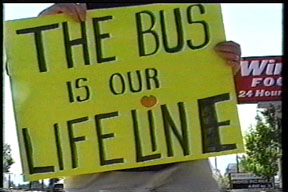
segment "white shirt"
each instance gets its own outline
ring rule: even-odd
[[[64,182],[65,191],[70,192],[219,192],[220,190],[218,184],[213,177],[209,162],[206,158],[205,160],[197,160],[177,163],[158,171],[142,171],[133,172],[113,171],[95,174],[80,175],[78,176],[66,178]]]

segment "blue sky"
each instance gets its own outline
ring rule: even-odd
[[[282,4],[250,4],[238,4],[235,3],[231,4],[221,4],[227,40],[232,40],[240,44],[242,49],[242,56],[261,56],[282,55]],[[12,102],[11,98],[9,79],[6,73],[4,79],[5,84],[4,93],[4,108],[5,106],[4,116],[5,142],[11,144],[13,156],[16,162],[11,168],[11,172],[16,173],[21,173],[21,168],[19,152],[16,136],[15,122],[13,116]],[[40,3],[37,4],[33,3],[6,3],[4,6],[4,20],[11,20],[30,17],[36,17],[39,12],[52,4]],[[238,108],[241,127],[243,134],[251,124],[254,124],[254,118],[256,114],[256,104],[243,104],[237,106]],[[236,161],[235,155],[226,155],[217,157],[217,161],[218,169],[224,174],[225,169],[229,163],[235,163]],[[214,167],[214,158],[210,158],[211,162]]]

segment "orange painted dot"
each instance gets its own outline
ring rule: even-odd
[[[149,108],[152,107],[157,104],[157,98],[155,96],[151,95],[149,97],[147,96],[143,96],[141,99],[141,104],[145,107]]]

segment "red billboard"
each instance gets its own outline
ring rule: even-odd
[[[250,103],[255,103],[267,101],[280,101],[282,92],[282,74],[281,76],[282,68],[282,56],[264,56],[262,57],[243,57],[241,61],[241,68],[234,77],[236,90],[239,104]]]

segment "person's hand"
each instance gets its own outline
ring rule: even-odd
[[[241,49],[240,45],[232,41],[227,41],[219,43],[215,46],[215,51],[217,52],[219,56],[228,61],[226,63],[233,67],[234,74],[236,74],[240,68],[241,54]]]
[[[40,12],[38,16],[43,16],[57,14],[62,13],[66,14],[71,17],[76,21],[78,22],[85,21],[86,17],[87,7],[86,8],[86,3],[55,3],[55,4],[47,8]]]

